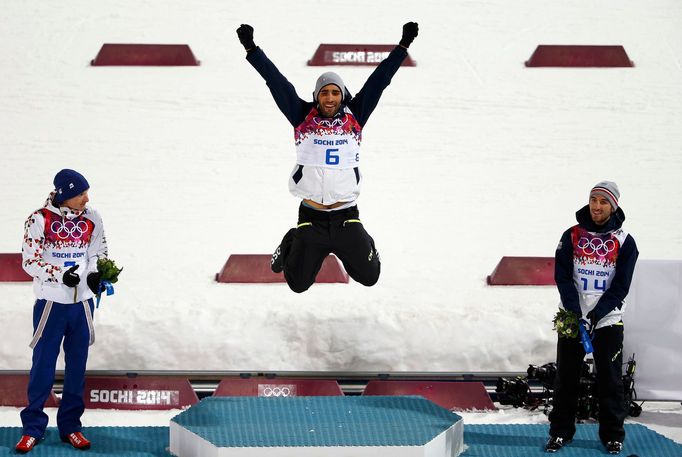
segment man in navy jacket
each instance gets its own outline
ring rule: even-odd
[[[359,167],[361,155],[360,150],[363,128],[385,89],[407,55],[407,49],[418,33],[418,25],[412,21],[403,26],[403,34],[399,44],[375,69],[359,92],[353,98],[340,76],[332,72],[323,73],[316,82],[311,103],[301,99],[293,86],[253,41],[253,26],[242,24],[237,30],[237,34],[247,53],[246,58],[264,79],[277,105],[294,129],[297,160],[289,179],[289,191],[301,200],[297,227],[288,231],[272,257],[272,270],[277,273],[283,271],[289,287],[297,293],[307,290],[313,283],[323,261],[332,252],[342,261],[347,272],[355,280],[366,286],[372,286],[379,280],[380,260],[372,238],[365,230],[360,220],[356,200],[359,196],[362,179]]]
[[[555,279],[560,295],[562,307],[582,318],[593,335],[593,354],[597,378],[597,395],[599,402],[599,437],[609,453],[620,454],[625,435],[623,425],[627,413],[622,379],[623,313],[638,254],[637,246],[632,236],[621,228],[626,216],[618,204],[620,194],[616,182],[602,181],[591,189],[588,204],[576,213],[578,224],[566,230],[562,236],[555,254]],[[579,382],[585,352],[579,338],[558,337],[557,370],[552,411],[549,416],[550,422],[549,439],[546,446],[546,452],[555,452],[574,438]]]

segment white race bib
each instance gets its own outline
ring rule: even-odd
[[[332,118],[323,118],[318,115],[317,110],[313,109],[302,124],[295,129],[297,157],[297,165],[311,166],[342,169],[358,167],[360,162],[361,128],[351,113],[347,109],[343,116]]]

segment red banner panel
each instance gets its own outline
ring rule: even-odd
[[[24,407],[28,405],[27,391],[29,375],[0,375],[0,376],[0,406],[7,407]],[[47,407],[58,407],[58,399],[52,390],[44,406]]]
[[[185,44],[103,44],[98,54],[91,62],[91,66],[198,66],[200,62],[196,59],[189,46]]]
[[[555,261],[554,257],[510,257],[504,256],[500,261],[492,273],[487,278],[488,285],[555,285],[554,274]]]
[[[307,62],[308,66],[327,66],[331,65],[358,66],[376,66],[387,57],[390,52],[394,49],[396,45],[368,44],[358,44],[354,45],[346,44],[320,44],[317,49],[312,58]],[[401,65],[404,66],[417,66],[408,54]]]
[[[472,410],[497,410],[481,382],[441,382],[386,380],[373,380],[368,383],[362,395],[373,395],[377,396],[388,395],[416,395],[421,396],[444,408],[457,411]]]
[[[187,378],[178,378],[158,376],[122,377],[108,377],[86,376],[85,382],[84,399],[86,408],[101,409],[136,410],[160,410],[179,409],[198,403],[198,398]]]
[[[340,396],[344,395],[336,380],[316,380],[281,378],[275,378],[271,379],[260,377],[255,378],[226,378],[222,379],[213,395],[216,396],[239,396],[262,397],[285,397],[308,396]]]
[[[538,45],[536,49],[528,61],[525,62],[526,67],[633,67],[634,63],[629,58],[622,45]]]
[[[21,282],[32,281],[32,278],[22,268],[22,253],[0,253],[0,282]]]
[[[286,282],[283,273],[273,273],[271,269],[271,255],[267,254],[233,254],[229,256],[227,261],[219,273],[216,274],[216,281],[222,283],[279,283]],[[334,255],[329,255],[324,260],[321,268],[316,278],[316,283],[348,283],[350,278],[339,261]]]

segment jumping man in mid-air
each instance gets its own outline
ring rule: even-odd
[[[253,27],[243,23],[237,30],[238,37],[247,52],[246,58],[265,80],[277,105],[294,128],[297,161],[289,180],[290,193],[301,199],[297,227],[288,231],[272,257],[272,270],[277,273],[283,272],[289,286],[294,292],[303,292],[312,285],[325,257],[333,252],[342,262],[349,275],[356,281],[369,287],[378,281],[380,270],[380,260],[372,238],[365,230],[360,221],[356,201],[359,195],[362,178],[359,168],[362,130],[383,92],[407,55],[407,49],[418,34],[418,24],[414,22],[404,23],[401,41],[372,73],[360,91],[353,98],[337,74],[332,72],[323,73],[316,82],[312,102],[302,101],[291,84],[253,41]]]

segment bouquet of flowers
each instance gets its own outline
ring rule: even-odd
[[[97,270],[102,274],[101,278],[101,282],[117,283],[118,277],[123,268],[118,268],[113,260],[106,258],[101,258],[97,260]]]
[[[106,258],[101,258],[97,260],[97,270],[101,275],[99,288],[100,292],[96,295],[97,299],[96,306],[98,309],[101,298],[102,292],[106,291],[106,295],[112,295],[114,292],[114,288],[112,284],[118,282],[118,277],[123,268],[118,268],[113,260]]]
[[[579,331],[579,319],[578,315],[570,311],[560,308],[553,319],[554,328],[552,329],[556,330],[560,337],[573,338],[578,337]]]

